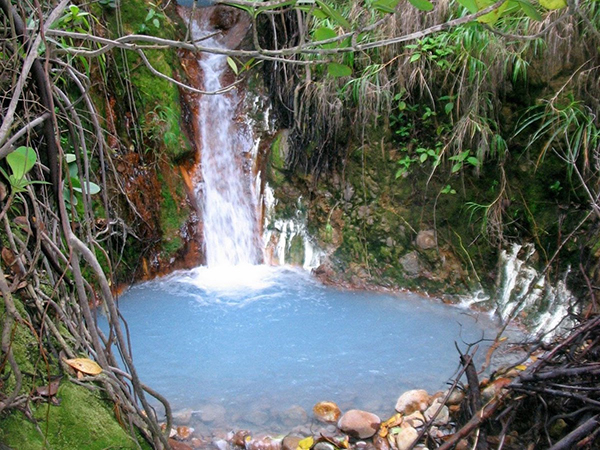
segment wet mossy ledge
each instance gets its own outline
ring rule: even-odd
[[[151,448],[136,432],[131,435],[124,424],[120,422],[114,405],[103,396],[100,386],[93,383],[79,384],[61,369],[57,355],[43,347],[26,322],[20,321],[14,324],[11,346],[15,359],[21,370],[23,380],[19,395],[30,396],[22,406],[0,413],[0,447],[22,450],[36,450],[48,448],[57,450],[123,448],[121,449]],[[0,383],[0,392],[10,394],[15,388],[14,372],[9,372],[8,378],[3,377]],[[13,297],[17,309],[23,317],[28,317],[22,300]],[[66,340],[73,339],[63,326],[61,333]],[[5,317],[4,304],[0,302],[0,317]],[[55,393],[49,386],[58,383],[58,389]]]
[[[196,162],[196,152],[188,131],[186,105],[182,105],[180,89],[173,83],[152,73],[137,53],[129,51],[116,51],[106,54],[106,78],[97,73],[98,82],[93,84],[92,92],[96,105],[104,117],[106,128],[110,135],[107,140],[112,152],[115,165],[122,187],[114,187],[119,203],[119,215],[132,229],[122,252],[122,259],[112,268],[117,285],[128,284],[135,280],[151,278],[173,270],[197,265],[200,260],[192,224],[195,216],[188,173]],[[96,3],[89,6],[92,12],[105,26],[97,33],[113,38],[129,34],[146,34],[167,39],[176,40],[185,35],[185,25],[178,14],[175,1],[159,6],[147,0],[131,0],[120,4],[118,9]],[[190,84],[182,67],[181,56],[176,49],[145,50],[146,57],[154,68],[168,77]]]

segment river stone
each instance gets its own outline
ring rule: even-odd
[[[328,442],[319,442],[312,448],[315,450],[336,450],[336,447],[330,443]]]
[[[328,423],[337,422],[341,415],[340,409],[336,403],[328,401],[323,401],[318,403],[313,407],[313,411],[314,415],[319,421]]]
[[[378,434],[376,434],[373,438],[373,444],[376,450],[390,450],[390,445],[387,439],[383,437],[382,437]]]
[[[461,404],[465,397],[465,395],[463,391],[455,389],[452,392],[448,398],[446,402],[446,404],[450,406],[457,405]]]
[[[299,442],[303,439],[303,437],[296,435],[289,434],[284,437],[284,438],[282,442],[282,450],[297,450]]]
[[[281,418],[285,425],[289,427],[299,424],[307,423],[308,417],[306,411],[301,406],[295,405],[281,413]]]
[[[407,450],[414,444],[417,439],[419,434],[414,428],[410,427],[404,427],[399,430],[395,437],[396,446],[397,450]]]
[[[428,408],[429,404],[429,397],[428,393],[424,390],[409,390],[401,395],[398,399],[395,407],[396,411],[403,414],[408,415],[416,411],[424,411]]]
[[[417,247],[423,250],[426,250],[434,248],[437,246],[437,242],[434,230],[421,230],[417,235],[415,243],[416,243]]]
[[[442,404],[442,399],[436,399],[429,408],[425,411],[424,415],[428,422],[432,418],[441,406],[441,409],[437,415],[433,422],[434,425],[444,425],[448,424],[449,420],[449,411],[448,407]]]
[[[173,413],[172,417],[174,422],[181,425],[185,425],[189,424],[190,421],[192,416],[192,410],[188,408],[189,409],[183,409]]]
[[[338,423],[338,428],[352,437],[363,439],[369,438],[374,435],[380,426],[381,420],[378,416],[372,413],[360,410],[350,410],[342,415]]]
[[[204,422],[221,422],[225,421],[226,413],[226,409],[222,405],[214,404],[209,404],[201,407],[199,410],[200,419]]]
[[[274,439],[270,436],[263,436],[248,440],[245,446],[246,450],[282,450],[282,445],[281,440],[277,439]]]
[[[404,422],[414,428],[417,428],[424,425],[426,421],[425,417],[423,415],[420,411],[414,411],[414,412],[404,417]]]

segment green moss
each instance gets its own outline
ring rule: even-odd
[[[163,177],[159,174],[159,181],[161,184],[161,192],[162,200],[160,214],[160,224],[163,238],[162,245],[163,255],[168,258],[173,255],[183,247],[184,242],[180,235],[180,230],[182,226],[187,220],[189,213],[188,208],[181,208],[175,198],[180,199],[184,197],[180,183],[174,186],[175,192],[172,192],[169,186],[165,181]]]
[[[47,404],[42,404],[34,408],[34,416],[38,423],[41,434],[33,423],[26,419],[20,411],[14,411],[4,417],[0,418],[0,441],[9,447],[21,450],[38,450],[44,448],[51,448],[55,450],[88,449],[97,449],[116,448],[120,449],[137,448],[136,444],[133,440],[118,423],[112,412],[101,398],[83,387],[64,381],[58,392],[58,397],[61,401],[60,406],[51,406]]]

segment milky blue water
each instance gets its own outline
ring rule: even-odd
[[[129,326],[135,363],[143,381],[167,397],[175,410],[189,409],[198,413],[217,404],[226,417],[217,419],[220,426],[267,426],[288,414],[291,407],[298,405],[306,410],[310,419],[312,405],[321,400],[336,401],[343,409],[364,408],[385,416],[392,413],[397,397],[407,389],[424,388],[432,393],[445,387],[458,365],[458,356],[455,345],[494,336],[495,326],[487,316],[412,294],[391,295],[369,292],[343,291],[321,285],[305,272],[264,266],[253,266],[245,268],[214,270],[203,268],[178,273],[165,279],[136,285],[121,296],[119,303],[121,311]]]

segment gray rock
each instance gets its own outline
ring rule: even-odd
[[[315,450],[336,450],[336,449],[331,443],[327,442],[319,442],[312,448]]]
[[[417,235],[415,243],[416,243],[417,247],[423,250],[434,248],[437,246],[437,242],[434,230],[421,230]]]
[[[444,425],[448,424],[449,420],[449,411],[448,407],[442,404],[442,400],[438,398],[432,404],[425,412],[424,415],[428,422],[437,412],[437,415],[433,422],[434,425]]]
[[[399,259],[399,262],[403,269],[403,270],[407,276],[414,277],[419,275],[421,271],[421,266],[419,261],[419,257],[416,251],[411,252],[406,254]]]

